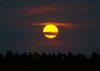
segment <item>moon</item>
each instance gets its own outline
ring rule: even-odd
[[[45,26],[43,30],[44,36],[47,38],[51,39],[56,38],[58,34],[58,30],[57,26],[52,24],[49,24]]]

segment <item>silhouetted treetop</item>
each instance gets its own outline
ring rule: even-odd
[[[6,57],[5,58],[3,54],[0,54],[0,68],[4,68],[4,69],[9,67],[10,68],[20,69],[27,70],[25,69],[39,70],[43,70],[47,69],[48,71],[57,70],[59,71],[64,70],[68,71],[73,70],[81,71],[90,70],[95,70],[99,69],[100,71],[99,65],[100,67],[100,55],[95,52],[94,51],[90,58],[85,56],[81,54],[79,54],[73,55],[70,51],[67,55],[65,54],[60,53],[56,54],[54,53],[50,54],[42,53],[44,54],[39,54],[35,52],[34,53],[28,52],[30,53],[17,54],[19,53],[12,53],[11,51],[7,51]]]

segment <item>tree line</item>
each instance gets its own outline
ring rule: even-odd
[[[67,54],[57,53],[59,54],[52,53],[54,54],[47,54],[45,53],[41,54],[35,53],[37,52],[31,53],[32,52],[20,54],[16,53],[15,54],[10,51],[7,51],[7,53],[5,57],[4,55],[0,53],[0,70],[10,69],[11,70],[21,70],[19,69],[25,70],[29,70],[27,71],[31,70],[35,71],[40,70],[53,71],[51,70],[60,71],[69,71],[73,70],[78,71],[93,70],[100,70],[100,55],[95,52],[93,52],[93,53],[90,57],[84,56],[86,55],[78,54],[74,55],[70,52]]]

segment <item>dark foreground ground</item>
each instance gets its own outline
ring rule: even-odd
[[[45,71],[43,70],[48,71],[92,71],[90,70],[95,71],[100,71],[100,55],[94,52],[93,53],[90,57],[86,57],[86,56],[80,54],[74,55],[73,56],[70,52],[68,55],[62,54],[60,53],[56,55],[57,54],[46,54],[44,53],[40,55],[40,54],[35,53],[31,53],[25,54],[27,53],[20,55],[16,53],[14,55],[12,52],[8,51],[7,50],[7,54],[5,58],[1,53],[0,56],[0,71],[4,71],[4,70],[8,71],[11,70],[15,71],[15,70],[19,71],[21,70],[26,71],[24,70],[31,71]]]

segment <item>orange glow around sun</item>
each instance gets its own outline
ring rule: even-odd
[[[44,27],[43,32],[46,38],[47,38],[51,39],[56,37],[58,33],[58,29],[55,25],[51,24],[49,24]]]

